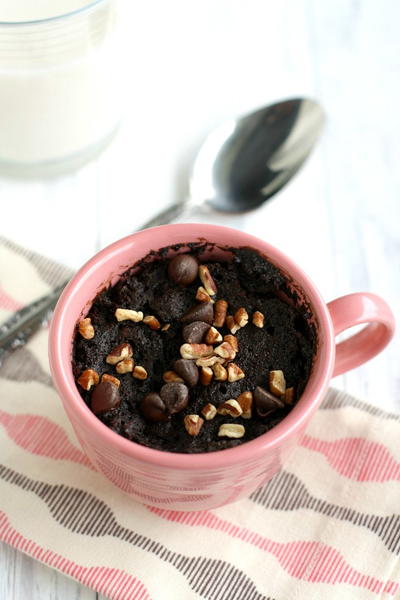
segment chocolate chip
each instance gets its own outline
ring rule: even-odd
[[[93,412],[97,415],[102,414],[119,406],[121,401],[119,393],[118,387],[109,381],[103,381],[95,387],[91,397],[91,407]]]
[[[167,421],[169,418],[166,411],[166,407],[164,402],[161,398],[160,395],[154,392],[151,392],[144,397],[141,401],[140,406],[141,411],[146,420],[153,422]]]
[[[165,405],[169,414],[173,414],[179,412],[185,408],[188,404],[189,392],[187,386],[181,383],[176,382],[172,382],[166,384],[161,388],[160,393],[161,398]]]
[[[273,412],[284,407],[284,403],[262,387],[256,387],[254,394],[254,398],[255,402],[256,410],[259,416],[264,417]]]
[[[193,256],[186,254],[181,254],[176,256],[169,262],[168,269],[168,276],[176,284],[185,286],[191,284],[196,278],[198,274],[198,262]]]
[[[194,322],[195,321],[202,321],[211,325],[213,321],[214,317],[214,312],[212,303],[206,302],[195,305],[190,308],[184,315],[181,319],[181,322],[185,324]]]
[[[184,326],[182,332],[183,340],[187,343],[201,343],[206,332],[210,329],[210,325],[202,321],[195,321]]]
[[[193,360],[185,359],[179,359],[175,361],[173,366],[176,373],[181,376],[189,387],[194,387],[198,382],[199,376],[199,372],[198,368]]]

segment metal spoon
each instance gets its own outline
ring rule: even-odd
[[[200,149],[194,163],[190,180],[190,197],[171,206],[144,224],[142,229],[168,223],[177,218],[184,212],[207,205],[217,211],[229,213],[242,213],[255,209],[278,192],[297,172],[310,154],[321,133],[324,122],[324,114],[320,104],[310,99],[299,98],[287,100],[267,106],[245,116],[225,122],[209,134]]]
[[[299,98],[273,104],[240,118],[226,122],[209,134],[196,157],[190,179],[190,194],[189,198],[173,205],[158,214],[139,229],[170,223],[184,213],[207,206],[213,210],[229,213],[240,213],[255,209],[279,191],[293,176],[306,160],[319,137],[324,123],[324,114],[319,104],[309,99]],[[25,344],[33,332],[38,329],[57,301],[68,280],[49,294],[18,311],[0,327],[0,361],[9,350]]]

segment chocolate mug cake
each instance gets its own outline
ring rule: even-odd
[[[167,247],[151,253],[126,271],[115,285],[98,294],[85,318],[79,321],[73,347],[73,370],[81,396],[93,412],[111,430],[139,444],[170,452],[193,453],[217,451],[236,446],[261,435],[281,421],[299,399],[309,377],[316,348],[316,332],[307,306],[300,301],[284,274],[264,257],[251,248],[229,248],[229,260],[217,260],[211,256],[209,244],[189,244],[183,253],[170,258],[171,252],[178,252],[182,247]]]

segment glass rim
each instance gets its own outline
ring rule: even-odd
[[[0,27],[14,27],[16,28],[29,25],[38,25],[50,23],[70,18],[89,11],[98,5],[103,4],[110,2],[110,0],[92,0],[83,6],[72,11],[49,17],[42,18],[25,21],[0,21]]]

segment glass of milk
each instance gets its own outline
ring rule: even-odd
[[[40,176],[53,175],[76,168],[98,154],[111,139],[119,121],[119,100],[120,96],[118,60],[115,35],[116,0],[0,0],[0,173],[17,176]]]

